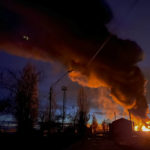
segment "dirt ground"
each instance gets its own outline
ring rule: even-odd
[[[134,138],[127,140],[120,140],[119,139],[117,141],[113,140],[109,139],[110,138],[106,138],[95,136],[97,137],[93,137],[82,140],[77,143],[74,144],[70,146],[67,150],[150,150],[150,141],[149,139],[139,138]],[[120,142],[116,142],[118,141],[119,140],[119,141]]]
[[[146,134],[142,134],[130,137],[131,138],[120,137],[116,139],[113,138],[109,136],[102,136],[98,135],[94,136],[90,135],[89,137],[80,138],[75,136],[70,136],[58,135],[45,137],[39,136],[34,136],[20,137],[19,135],[15,135],[5,134],[0,136],[0,141],[1,147],[5,147],[5,149],[9,148],[14,149],[18,148],[21,149],[26,147],[26,149],[39,149],[40,146],[43,149],[60,150],[150,150],[150,134],[148,133]]]
[[[77,143],[73,145],[68,149],[66,150],[113,150],[111,149],[115,150],[119,150],[119,147],[115,145],[113,141],[107,139],[96,137],[91,137],[93,138],[88,138],[80,141]]]

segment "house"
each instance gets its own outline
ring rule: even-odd
[[[114,121],[110,124],[109,129],[111,136],[115,138],[123,138],[121,137],[126,138],[131,137],[132,133],[132,122],[129,120],[122,118],[119,119]]]

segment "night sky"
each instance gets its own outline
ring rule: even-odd
[[[150,34],[149,26],[150,28],[150,0],[121,0],[123,1],[117,0],[105,0],[112,11],[113,16],[111,21],[107,25],[108,30],[119,37],[123,39],[128,39],[136,42],[141,48],[144,52],[144,59],[140,62],[138,64],[144,73],[145,79],[150,80],[150,54],[149,50],[150,46],[149,44]],[[28,62],[32,63],[36,66],[37,70],[42,72],[42,78],[39,84],[39,89],[40,109],[44,109],[47,105],[48,101],[48,94],[50,85],[58,79],[62,75],[66,72],[66,67],[58,61],[54,61],[50,62],[31,58],[28,57],[16,56],[13,54],[6,53],[5,49],[0,49],[0,68],[2,71],[5,67],[14,71],[21,70]],[[59,108],[61,108],[62,97],[61,86],[65,84],[68,88],[67,95],[67,111],[71,111],[75,108],[72,106],[75,106],[79,87],[78,83],[73,82],[66,76],[56,85],[55,89],[57,92],[56,97]],[[97,89],[86,88],[90,101],[91,108],[91,112],[102,112],[104,111],[102,107],[97,101],[95,96],[99,90]],[[147,88],[147,101],[149,101],[150,95],[150,83],[148,83]],[[30,33],[21,30],[22,36],[26,35],[30,37]],[[97,115],[100,122],[105,116],[99,113],[101,115]],[[8,95],[4,92],[0,94],[1,98],[2,98]],[[14,20],[9,15],[9,23]],[[112,107],[119,107],[114,103]],[[25,1],[21,2],[25,5],[24,2]],[[2,37],[0,37],[0,40],[2,40]],[[34,6],[34,3],[31,4]],[[15,26],[15,22],[13,25]],[[2,17],[8,17],[7,16]]]

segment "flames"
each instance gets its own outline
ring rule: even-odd
[[[134,127],[134,131],[139,131],[150,132],[150,121],[146,122],[145,124],[141,123],[136,124]]]

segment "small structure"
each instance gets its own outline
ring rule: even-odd
[[[132,133],[132,122],[126,119],[122,118],[119,119],[114,121],[110,124],[109,129],[110,133],[113,138],[127,138],[131,137]]]

